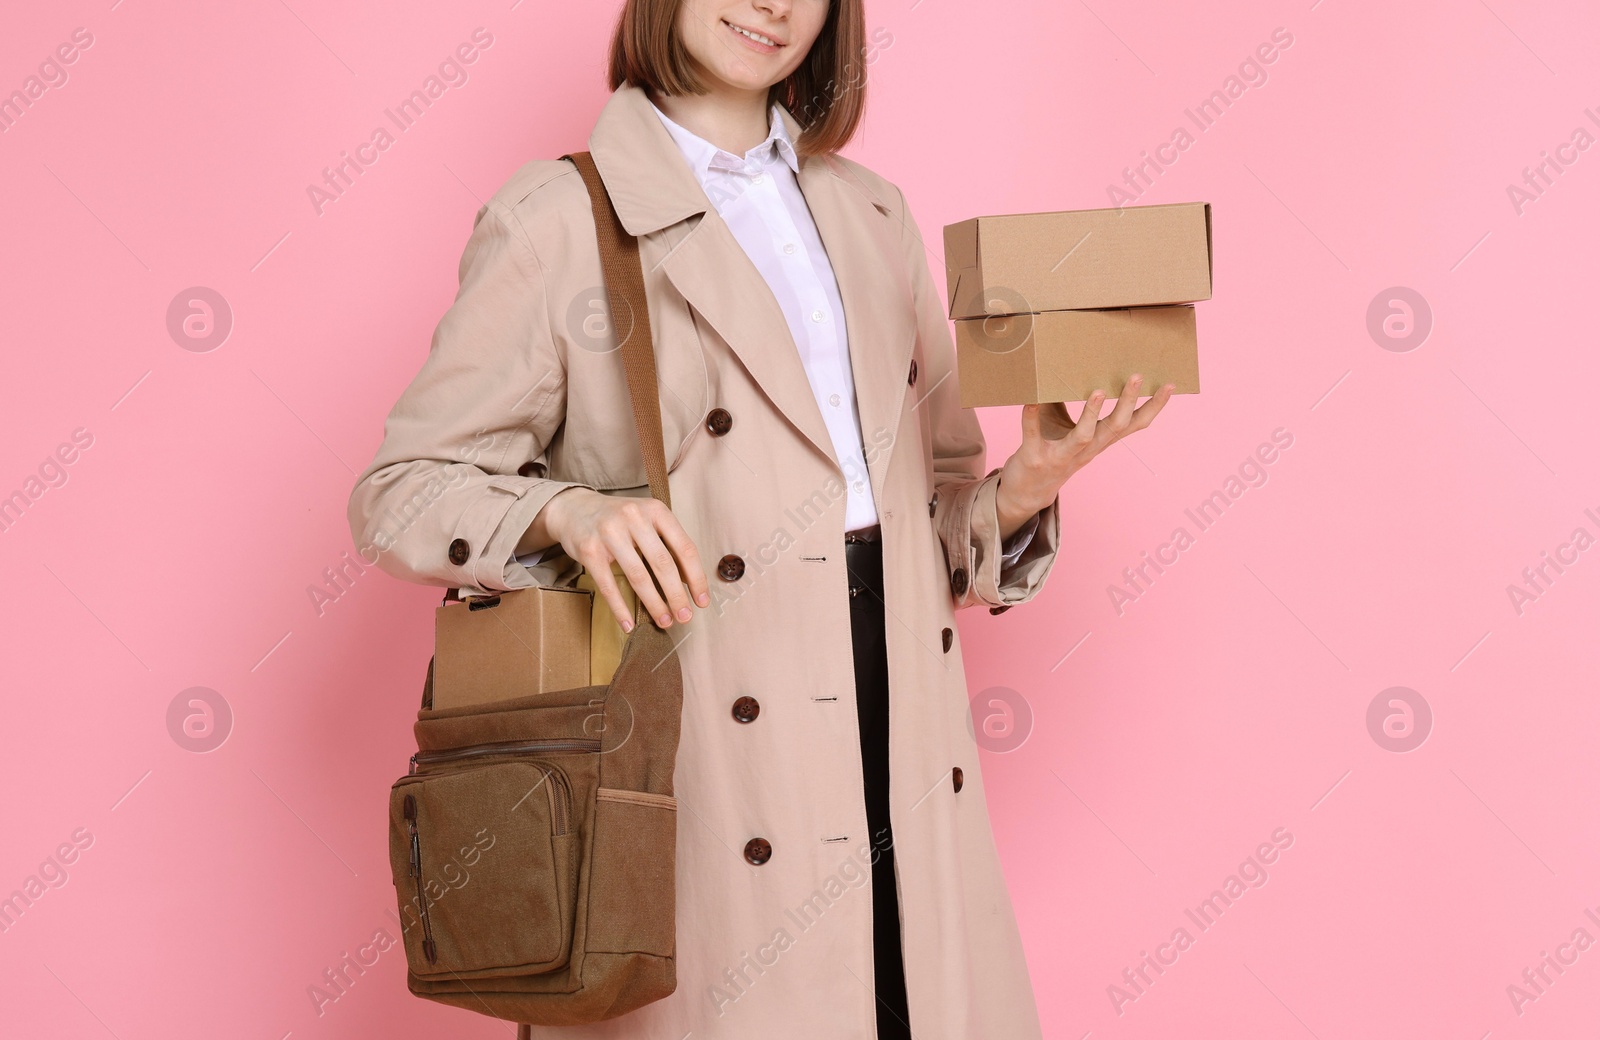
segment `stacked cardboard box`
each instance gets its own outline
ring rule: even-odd
[[[1212,297],[1210,203],[1184,203],[973,218],[944,228],[950,318],[954,319],[962,405],[968,407],[1086,400],[1097,388],[1117,397],[1130,374],[1141,373],[1146,394],[1171,381],[1177,393],[1199,393],[1197,339],[1193,303]]]

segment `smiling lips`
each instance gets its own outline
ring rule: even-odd
[[[762,53],[774,53],[785,44],[752,30],[724,21],[730,30],[742,38],[747,45]]]

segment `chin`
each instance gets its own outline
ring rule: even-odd
[[[732,89],[748,92],[766,91],[774,85],[783,81],[790,73],[786,71],[768,76],[753,76],[748,68],[737,67],[718,70],[716,78]]]

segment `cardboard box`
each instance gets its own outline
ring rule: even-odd
[[[1142,397],[1173,381],[1176,393],[1199,393],[1195,308],[1189,305],[1096,310],[1065,310],[961,320],[955,323],[961,406],[970,407],[1085,401],[1098,387],[1109,398],[1119,396],[1127,378],[1136,371],[1143,375]]]
[[[944,228],[949,317],[960,319],[996,314],[1180,304],[1212,298],[1210,203],[1197,202],[1074,211],[979,217]]]
[[[533,587],[489,597],[477,597],[436,607],[432,709],[481,704],[533,694],[590,686],[591,658],[590,638],[593,595],[587,590],[565,587]]]

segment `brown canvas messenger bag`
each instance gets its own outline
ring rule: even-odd
[[[634,627],[625,640],[614,674],[605,683],[436,709],[432,704],[434,666],[430,666],[414,731],[417,747],[409,772],[392,785],[389,810],[389,852],[403,930],[410,991],[417,996],[518,1023],[573,1026],[612,1018],[669,995],[675,990],[675,847],[677,811],[673,782],[682,711],[682,677],[671,639],[635,598]],[[653,349],[637,240],[625,233],[588,153],[563,156],[575,163],[591,195],[607,292],[651,495],[670,506]]]

